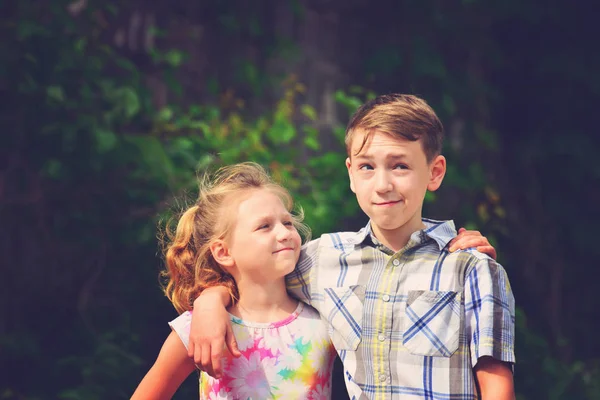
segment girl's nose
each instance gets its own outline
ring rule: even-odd
[[[281,223],[277,225],[277,230],[276,234],[278,240],[282,241],[290,238],[291,234],[291,229],[287,226]]]

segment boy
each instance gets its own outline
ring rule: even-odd
[[[329,325],[330,337],[344,365],[344,379],[351,399],[514,399],[512,365],[514,361],[514,301],[504,269],[492,259],[474,250],[450,253],[447,247],[456,234],[453,221],[440,222],[421,218],[422,204],[427,190],[438,190],[446,171],[446,160],[441,154],[443,128],[434,111],[421,99],[414,96],[393,94],[381,96],[363,105],[352,118],[346,131],[347,167],[351,187],[362,209],[371,219],[361,231],[326,234],[305,246],[296,270],[288,278],[288,288],[294,295],[315,307]],[[210,344],[215,337],[206,321],[216,322],[217,328],[228,322],[224,306],[229,302],[221,289],[213,288],[196,301],[193,318],[198,321],[192,328],[196,341],[195,359],[206,369],[218,364],[221,348]],[[228,347],[237,354],[229,340]]]

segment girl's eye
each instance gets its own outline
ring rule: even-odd
[[[286,221],[282,223],[286,226],[293,226],[293,222],[291,221]]]
[[[264,229],[268,229],[270,225],[268,224],[265,224],[261,225],[257,228],[260,230]]]

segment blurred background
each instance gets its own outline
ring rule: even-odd
[[[479,0],[338,0],[72,1],[1,1],[0,91],[2,95],[0,149],[0,262],[3,284],[0,293],[0,399],[127,399],[153,362],[176,313],[160,289],[161,250],[156,236],[168,217],[194,199],[197,170],[251,159],[264,165],[292,191],[304,209],[314,236],[331,230],[358,230],[366,221],[348,188],[342,135],[350,114],[365,100],[387,92],[415,93],[430,102],[445,125],[448,172],[441,190],[428,197],[424,214],[483,232],[497,248],[499,260],[509,272],[518,307],[516,385],[519,400],[548,399],[600,399],[600,348],[596,322],[600,316],[598,293],[600,167],[597,159],[600,88],[597,16],[581,2],[518,0],[487,2]],[[175,398],[197,398],[197,376],[190,377]],[[343,386],[336,386],[335,398],[345,398]]]

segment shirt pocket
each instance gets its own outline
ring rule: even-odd
[[[354,286],[325,288],[325,299],[324,303],[332,341],[337,350],[350,350],[355,351],[360,343],[362,336],[363,314],[363,306],[365,294],[365,287],[358,285],[352,285]]]
[[[447,291],[409,291],[407,300],[403,325],[404,330],[403,337],[403,344],[413,355],[447,357],[452,356],[458,348],[461,319],[462,296],[461,292]]]

